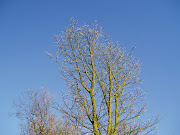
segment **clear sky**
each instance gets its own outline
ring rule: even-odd
[[[19,95],[24,90],[28,88],[39,89],[43,86],[48,88],[50,91],[58,93],[61,90],[65,89],[64,83],[60,78],[57,65],[50,60],[45,54],[45,51],[54,52],[54,47],[52,34],[61,32],[69,23],[70,18],[73,17],[81,23],[91,24],[96,21],[103,27],[103,31],[110,35],[113,41],[118,41],[122,46],[129,49],[136,44],[135,56],[141,60],[142,66],[142,76],[144,80],[142,87],[147,94],[148,108],[148,115],[160,115],[159,131],[158,135],[179,135],[180,121],[180,73],[180,0],[95,0],[20,0],[0,0],[0,109],[0,135],[18,135],[20,131],[18,128],[18,120],[14,117],[9,117],[8,112],[12,111],[12,105],[13,99]]]

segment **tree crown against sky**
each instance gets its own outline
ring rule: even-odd
[[[16,110],[15,114],[20,120],[21,135],[65,135],[69,134],[73,135],[77,135],[77,131],[78,133],[81,131],[79,131],[72,125],[70,121],[61,118],[56,115],[55,114],[54,109],[53,111],[54,98],[46,89],[42,88],[41,90],[35,90],[29,89],[25,91],[23,91],[21,95],[16,99],[14,103]]]
[[[140,68],[139,60],[135,59],[132,52],[126,53],[125,49],[121,48],[118,43],[111,42],[106,35],[102,34],[102,28],[96,24],[91,27],[87,25],[79,26],[72,18],[71,25],[60,35],[55,35],[56,44],[57,50],[56,57],[49,53],[46,54],[59,64],[64,79],[69,89],[69,98],[64,101],[64,106],[57,105],[56,107],[69,119],[75,124],[83,129],[83,131],[93,133],[97,135],[103,134],[114,135],[112,134],[129,135],[156,133],[155,126],[158,120],[157,117],[145,122],[140,119],[145,111],[146,106],[144,103],[144,94],[140,87],[141,80],[139,76]]]

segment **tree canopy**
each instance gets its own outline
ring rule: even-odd
[[[59,65],[64,79],[69,89],[69,95],[67,99],[64,99],[64,106],[58,105],[55,107],[61,112],[75,125],[81,128],[84,133],[92,133],[96,135],[106,134],[109,135],[117,135],[115,134],[124,135],[151,134],[156,133],[155,126],[158,121],[157,117],[152,118],[149,120],[145,121],[143,117],[146,107],[144,100],[144,93],[140,86],[141,82],[140,75],[140,63],[133,55],[133,49],[128,53],[116,42],[112,42],[106,35],[102,33],[102,28],[96,24],[91,27],[88,25],[79,26],[72,18],[71,24],[61,35],[54,35],[56,42],[57,53],[55,57],[49,53],[46,54],[55,61]]]

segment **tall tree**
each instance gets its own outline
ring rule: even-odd
[[[58,109],[66,115],[74,124],[78,124],[82,128],[84,132],[89,132],[98,135],[105,134],[110,135],[114,135],[118,134],[123,135],[132,135],[154,133],[155,125],[158,120],[156,118],[146,122],[141,121],[140,117],[145,111],[146,105],[142,102],[144,98],[143,91],[139,88],[141,81],[139,77],[140,69],[139,60],[136,60],[133,56],[132,50],[127,54],[124,49],[120,48],[119,44],[110,41],[106,36],[102,34],[102,28],[94,24],[92,28],[87,25],[79,26],[73,19],[71,25],[60,35],[55,35],[57,51],[56,57],[49,53],[46,54],[60,65],[64,81],[65,80],[70,91],[69,99],[65,101],[63,107],[59,105]]]

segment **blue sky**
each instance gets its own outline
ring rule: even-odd
[[[1,0],[0,3],[0,85],[0,127],[1,135],[12,135],[19,134],[18,121],[15,117],[9,117],[8,112],[12,111],[12,105],[13,99],[19,95],[24,90],[29,88],[38,89],[42,87],[46,87],[53,93],[61,93],[60,90],[65,90],[64,81],[60,79],[57,65],[50,60],[45,54],[45,51],[54,52],[54,47],[52,35],[61,32],[69,23],[70,18],[73,17],[82,24],[87,23],[91,25],[96,20],[103,27],[103,31],[111,37],[113,41],[119,41],[120,45],[128,50],[134,45],[136,45],[135,56],[141,60],[142,66],[142,76],[144,80],[142,87],[147,94],[148,110],[148,116],[160,114],[160,122],[158,125],[158,135],[178,135],[180,116],[179,98],[180,92],[180,33],[180,2],[177,0],[119,0],[110,1],[104,0],[75,0],[44,0],[18,1]]]

